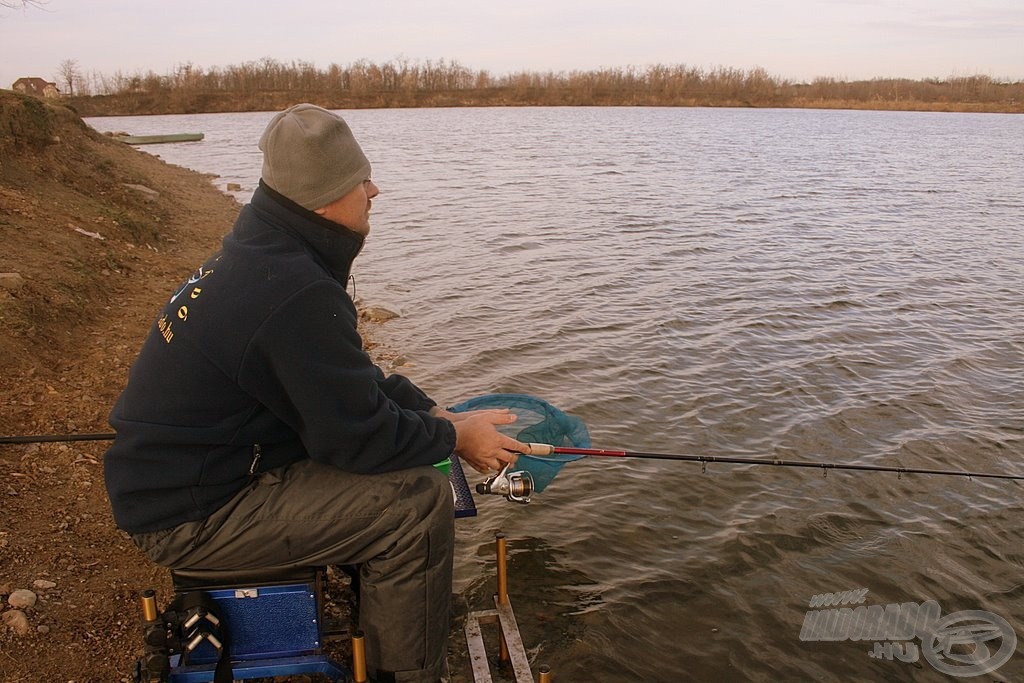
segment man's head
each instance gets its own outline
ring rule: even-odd
[[[315,105],[299,104],[279,113],[270,121],[259,142],[259,147],[264,153],[262,176],[265,184],[304,208],[315,211],[332,204],[370,179],[371,167],[347,124],[341,117]]]

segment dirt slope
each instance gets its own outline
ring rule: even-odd
[[[0,90],[0,432],[1,436],[109,432],[106,417],[123,384],[130,364],[163,297],[218,244],[240,207],[205,178],[95,133],[68,109]],[[137,591],[150,586],[169,597],[166,573],[144,560],[127,537],[114,527],[103,485],[101,464],[106,441],[0,446],[0,618],[0,681],[121,681],[131,671],[139,641]],[[22,588],[37,594],[36,603],[15,615],[9,596]]]

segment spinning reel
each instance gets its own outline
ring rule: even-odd
[[[510,501],[522,504],[529,504],[534,488],[534,480],[529,471],[520,471],[508,472],[510,465],[506,464],[499,472],[488,477],[483,483],[477,484],[476,491],[481,494],[501,495]]]

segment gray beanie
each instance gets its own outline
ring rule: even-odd
[[[310,211],[321,208],[345,195],[370,176],[371,167],[346,122],[339,116],[313,104],[299,104],[279,113],[270,121],[259,142],[259,148],[264,154],[262,178],[272,189]]]

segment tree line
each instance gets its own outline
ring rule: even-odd
[[[363,60],[320,68],[306,61],[286,62],[265,58],[236,65],[204,68],[185,62],[164,75],[150,72],[82,73],[73,59],[62,62],[60,78],[81,115],[266,110],[298,101],[311,101],[330,108],[442,106],[531,105],[544,106],[569,105],[824,107],[1024,112],[1024,81],[999,80],[983,74],[919,80],[888,78],[848,81],[824,76],[805,83],[775,76],[762,68],[742,69],[725,67],[705,68],[682,64],[608,68],[586,71],[517,72],[500,75],[469,68],[454,60],[414,61],[400,58],[381,63]]]

